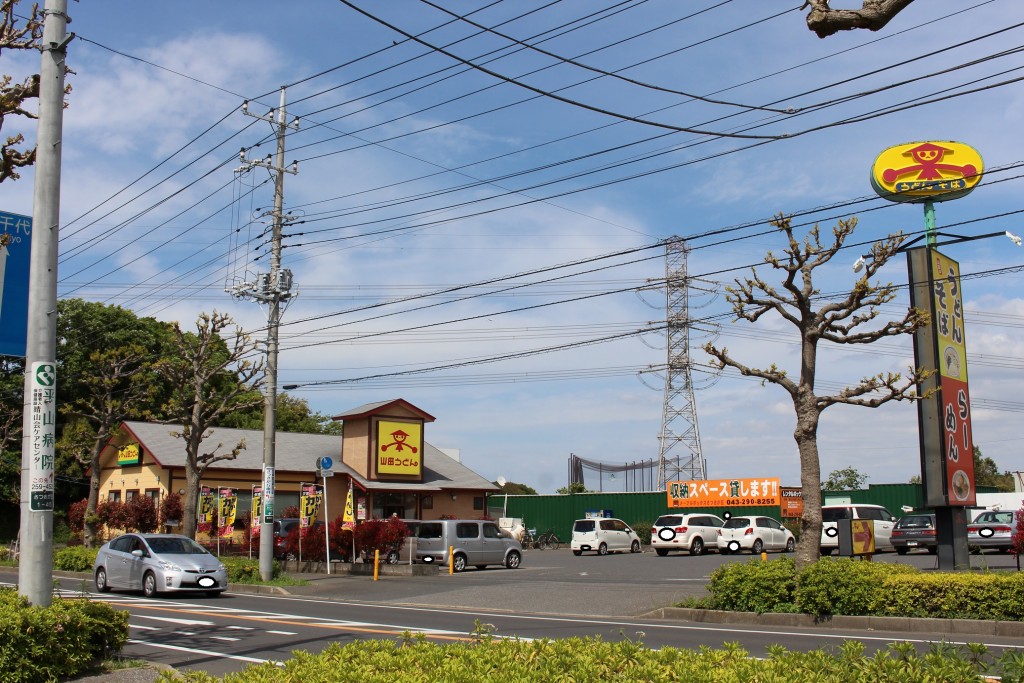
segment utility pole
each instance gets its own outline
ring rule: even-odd
[[[279,343],[278,338],[282,303],[292,297],[292,272],[281,268],[282,228],[285,221],[293,218],[283,214],[284,173],[297,174],[297,165],[294,161],[290,168],[286,168],[284,163],[286,131],[290,128],[298,131],[298,118],[288,124],[286,117],[286,88],[281,86],[279,108],[261,116],[248,112],[248,102],[243,103],[243,113],[270,122],[276,129],[277,144],[276,157],[272,162],[269,154],[265,159],[246,161],[244,148],[239,155],[243,165],[239,171],[258,166],[266,168],[275,174],[274,207],[272,213],[272,236],[270,274],[260,274],[255,282],[240,283],[228,291],[235,296],[251,298],[268,304],[267,354],[265,388],[262,518],[260,526],[259,567],[262,580],[269,581],[273,576],[273,529],[276,471],[276,419],[278,360]]]
[[[48,606],[52,603],[53,548],[52,543],[56,398],[56,315],[62,126],[65,83],[66,46],[75,35],[66,36],[67,0],[45,0],[44,13],[33,206],[33,226],[30,257],[29,295],[24,388],[20,524],[19,592],[33,605]]]

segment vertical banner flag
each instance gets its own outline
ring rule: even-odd
[[[317,516],[323,499],[323,490],[321,485],[301,483],[300,508],[300,528],[307,528]]]
[[[232,537],[237,509],[237,489],[223,487],[219,489],[219,507],[218,511],[219,527],[219,535],[224,538]]]
[[[199,531],[208,532],[211,526],[213,515],[213,492],[211,487],[203,486],[200,491],[198,524],[199,522]]]
[[[252,489],[250,520],[250,533],[251,537],[259,537],[261,526],[262,504],[262,486],[253,484]]]
[[[350,479],[350,484],[347,495],[343,517],[343,528],[352,528],[355,524],[353,492],[353,486]]]

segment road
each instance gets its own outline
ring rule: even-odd
[[[808,628],[775,628],[756,625],[705,624],[655,619],[642,615],[689,595],[703,594],[708,574],[722,562],[749,561],[749,556],[657,557],[654,553],[574,557],[567,551],[529,551],[520,570],[473,570],[450,576],[443,570],[436,576],[386,576],[377,581],[361,576],[319,576],[308,586],[289,589],[294,595],[258,595],[230,592],[217,599],[189,596],[167,597],[151,600],[130,593],[87,594],[130,612],[130,642],[124,654],[186,670],[205,670],[217,675],[240,670],[250,663],[287,660],[293,650],[319,651],[334,642],[345,643],[364,638],[402,638],[404,633],[421,634],[435,642],[467,641],[478,622],[493,625],[495,636],[533,639],[578,636],[641,640],[650,647],[719,647],[725,642],[738,642],[755,655],[763,655],[769,645],[780,643],[791,649],[810,649],[839,644],[848,639],[864,641],[870,650],[898,640],[925,645],[927,636],[906,633]],[[987,636],[959,638],[959,642],[984,642],[997,654],[1006,647],[1024,652],[1020,639]],[[935,563],[934,556],[919,553],[900,558],[888,553],[879,560],[907,562],[929,570]],[[987,555],[974,558],[992,567],[1016,567],[1011,556]],[[81,595],[83,581],[61,580],[70,595]],[[8,582],[17,575],[2,574],[0,580]]]

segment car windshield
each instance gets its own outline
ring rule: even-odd
[[[202,554],[209,554],[208,551],[195,541],[187,538],[149,538],[147,541],[153,553],[160,555],[179,555]]]
[[[745,528],[750,526],[750,520],[745,518],[731,518],[724,523],[724,528],[734,529]]]
[[[822,522],[835,522],[841,519],[852,519],[852,512],[851,508],[843,507],[838,508],[822,508]]]
[[[582,532],[580,533],[594,532],[596,528],[595,520],[580,520],[575,522],[573,529],[574,532]]]
[[[930,516],[909,516],[903,518],[898,522],[897,526],[901,528],[931,528],[933,525]]]
[[[677,526],[682,524],[682,517],[677,515],[666,515],[658,518],[654,526]]]
[[[981,513],[975,520],[974,523],[994,523],[1009,524],[1013,522],[1013,511],[1007,511],[1001,512],[997,511],[989,511]]]

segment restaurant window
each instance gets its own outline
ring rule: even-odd
[[[485,499],[483,496],[475,496],[473,499],[473,510],[484,510]]]
[[[422,508],[426,510],[429,509],[433,509],[433,495],[424,495],[422,499]]]
[[[127,490],[125,493],[125,501],[128,502],[132,501],[138,494],[138,490]]]
[[[121,502],[121,491],[110,490],[108,494],[108,501],[113,502]]]
[[[153,500],[154,505],[159,506],[160,498],[160,489],[147,489],[144,494],[149,497]]]

